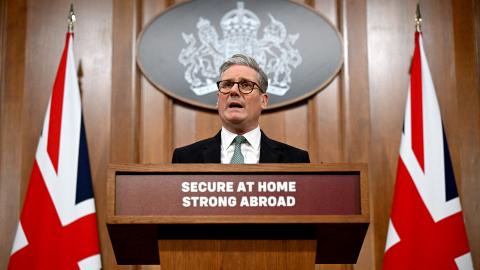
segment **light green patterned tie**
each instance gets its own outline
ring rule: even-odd
[[[241,152],[241,145],[247,141],[245,137],[240,135],[237,135],[234,140],[233,143],[235,143],[234,153],[230,162],[232,164],[244,164],[244,157],[242,153]]]

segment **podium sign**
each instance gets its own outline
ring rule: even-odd
[[[361,164],[265,164],[243,165],[205,164],[174,164],[170,165],[111,165],[109,170],[107,202],[107,225],[118,264],[160,264],[158,241],[163,239],[188,240],[214,239],[219,240],[316,240],[315,263],[355,263],[357,259],[369,222],[366,166]]]

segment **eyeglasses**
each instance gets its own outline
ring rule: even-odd
[[[251,81],[245,80],[243,80],[239,82],[235,82],[228,80],[217,81],[217,86],[219,91],[224,94],[229,94],[236,83],[238,86],[238,88],[240,92],[244,94],[248,94],[252,92],[253,90],[256,85],[261,92],[261,89],[257,83]]]

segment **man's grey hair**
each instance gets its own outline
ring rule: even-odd
[[[235,54],[224,62],[221,66],[220,69],[220,76],[229,68],[234,65],[240,65],[247,66],[253,69],[257,72],[258,76],[258,79],[260,90],[263,94],[267,91],[268,85],[268,77],[255,60],[255,59],[249,56],[242,54]]]

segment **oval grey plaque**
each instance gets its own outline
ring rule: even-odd
[[[266,0],[260,1],[252,0],[236,1],[214,0],[197,0],[175,6],[153,19],[144,29],[140,35],[137,47],[137,62],[144,75],[158,88],[173,97],[194,105],[211,109],[216,109],[216,82],[219,76],[218,69],[225,59],[236,53],[242,53],[252,56],[257,60],[269,77],[269,109],[276,108],[299,101],[312,95],[329,83],[338,72],[343,62],[342,41],[338,32],[328,20],[318,13],[303,5],[281,0]]]

